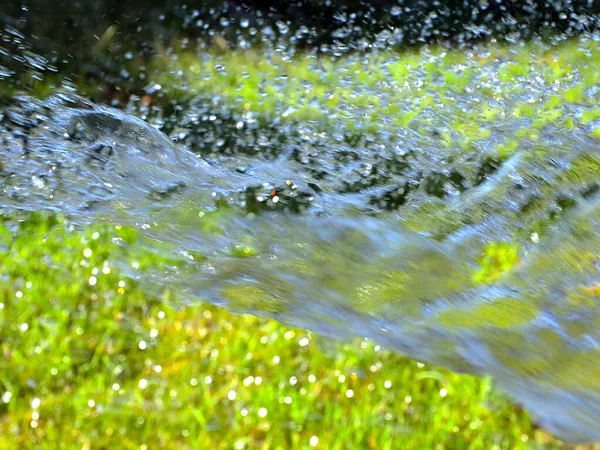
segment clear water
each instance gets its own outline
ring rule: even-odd
[[[371,337],[406,355],[461,371],[493,375],[497,383],[531,410],[546,428],[572,441],[600,440],[600,306],[593,291],[600,280],[600,198],[593,188],[600,181],[598,144],[582,129],[547,128],[544,151],[524,145],[484,178],[455,193],[449,181],[442,181],[443,201],[435,195],[435,169],[447,155],[433,144],[415,149],[403,178],[356,189],[348,188],[353,176],[367,180],[371,169],[391,160],[398,162],[408,153],[403,149],[365,144],[332,146],[335,136],[321,136],[319,151],[298,156],[301,137],[283,145],[275,159],[222,155],[207,162],[135,116],[63,92],[43,101],[23,96],[2,110],[0,126],[3,170],[0,179],[0,208],[5,215],[17,210],[49,210],[66,212],[75,223],[105,222],[138,227],[156,241],[167,243],[183,264],[176,270],[148,273],[142,281],[151,292],[153,286],[172,285],[182,302],[210,301],[234,310],[263,315],[340,339],[357,335]],[[519,264],[494,284],[472,282],[486,243],[513,238],[521,235]],[[478,149],[453,163],[465,171],[486,166]],[[389,209],[385,203],[403,195],[400,188],[414,186],[410,198]],[[546,225],[539,239],[529,237],[543,216]],[[334,163],[349,153],[357,154],[346,165]]]

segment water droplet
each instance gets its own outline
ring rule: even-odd
[[[289,30],[289,28],[287,24],[281,21],[277,21],[276,24],[280,33],[283,35],[287,34]]]

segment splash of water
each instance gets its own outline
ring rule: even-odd
[[[519,150],[491,178],[431,213],[432,221],[456,220],[455,231],[435,241],[402,226],[402,213],[373,215],[357,209],[358,196],[313,188],[317,179],[299,170],[293,159],[285,156],[272,163],[252,163],[243,170],[226,162],[211,165],[178,146],[139,118],[65,94],[41,102],[27,97],[2,112],[3,158],[1,212],[47,209],[67,212],[74,222],[82,224],[100,220],[143,228],[152,239],[169,243],[174,253],[200,255],[176,272],[142,280],[150,288],[167,283],[179,287],[179,296],[187,302],[206,300],[237,310],[263,315],[339,338],[359,335],[371,337],[409,356],[462,371],[493,375],[499,385],[519,399],[552,431],[571,441],[600,440],[600,315],[599,296],[600,198],[591,192],[541,243],[524,247],[520,264],[496,283],[474,282],[473,275],[486,240],[505,237],[507,227],[519,227],[519,216],[532,199],[548,195],[545,185],[568,185],[571,168],[583,160],[595,167],[594,143],[573,134],[568,139],[578,144],[567,149],[560,145],[544,159]],[[260,188],[273,191],[264,195],[275,207],[278,185],[306,194],[312,205],[304,215],[273,209],[254,212],[248,203],[261,196]]]

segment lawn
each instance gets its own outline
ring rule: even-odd
[[[291,328],[271,320],[235,314],[206,303],[178,309],[167,285],[161,295],[148,296],[135,278],[122,276],[124,264],[141,273],[166,263],[143,245],[144,238],[135,230],[110,224],[78,229],[61,216],[27,214],[1,225],[0,339],[0,425],[0,448],[144,449],[173,448],[338,448],[491,449],[562,448],[562,444],[534,426],[528,414],[494,389],[491,379],[458,374],[414,361],[382,349],[376,342],[358,339],[353,342],[332,342],[305,330]]]

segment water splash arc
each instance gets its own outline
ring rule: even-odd
[[[3,146],[2,211],[47,209],[66,212],[77,224],[100,220],[138,227],[155,240],[168,243],[175,254],[200,255],[179,271],[143,279],[149,288],[167,283],[178,286],[185,301],[209,300],[237,311],[249,311],[336,337],[368,336],[410,356],[457,370],[494,376],[502,387],[517,397],[551,430],[571,441],[600,440],[600,332],[597,326],[600,310],[595,290],[599,280],[597,250],[600,246],[600,199],[590,194],[541,244],[525,248],[522,261],[512,272],[495,283],[474,283],[471,274],[487,238],[502,237],[527,198],[515,181],[541,193],[542,184],[565,179],[565,169],[581,158],[594,158],[594,144],[582,137],[568,153],[558,147],[552,163],[542,164],[525,151],[516,154],[486,182],[469,190],[430,220],[462,214],[480,217],[437,241],[404,227],[399,213],[374,215],[356,207],[365,200],[358,195],[342,195],[334,189],[312,189],[323,181],[298,169],[298,163],[284,156],[274,161],[256,161],[239,171],[240,159],[210,164],[180,147],[142,120],[112,108],[100,106],[71,95],[57,95],[42,102],[27,97],[3,111]],[[303,215],[273,209],[255,212],[247,210],[262,189],[291,185],[314,201]]]

